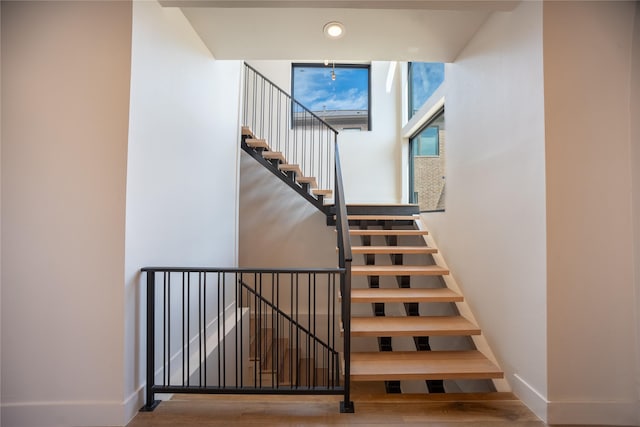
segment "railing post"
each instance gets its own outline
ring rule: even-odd
[[[336,215],[336,225],[338,232],[339,266],[343,271],[341,275],[342,312],[343,334],[344,341],[343,345],[344,353],[344,399],[340,404],[340,411],[343,413],[353,413],[355,409],[353,403],[350,398],[350,359],[351,335],[350,331],[351,315],[351,273],[352,253],[349,234],[349,226],[341,176],[342,176],[339,152],[336,135],[334,138],[335,156],[334,169],[335,167],[335,179],[334,183]]]
[[[160,401],[154,399],[154,393],[153,391],[155,375],[154,369],[155,361],[155,271],[151,270],[145,271],[147,282],[147,305],[146,307],[147,315],[146,359],[146,395],[145,404],[141,409],[142,412],[148,412],[152,411],[159,405]]]
[[[343,315],[342,322],[343,320],[344,335],[344,364],[345,368],[344,375],[344,399],[340,404],[340,413],[354,413],[355,410],[354,405],[350,398],[350,356],[351,336],[350,331],[351,309],[350,297],[343,298],[343,305],[342,309]],[[341,275],[343,283],[343,295],[351,296],[351,260],[345,260],[345,271]]]

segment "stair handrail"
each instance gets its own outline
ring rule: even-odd
[[[328,123],[312,111],[306,107],[294,98],[288,93],[276,84],[253,67],[245,62],[245,67],[251,70],[260,77],[280,92],[280,93],[288,98],[303,110],[308,113],[320,122],[325,126],[337,134],[339,132]]]

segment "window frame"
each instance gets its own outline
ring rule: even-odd
[[[418,135],[441,117],[445,118],[445,105],[439,108],[425,121],[426,122],[408,138],[408,155],[409,189],[409,203],[418,203],[414,196],[415,188],[415,171],[412,141]],[[438,136],[438,156],[417,156],[420,157],[424,157],[439,158],[441,155],[439,147],[440,141]],[[445,209],[438,210],[424,211],[425,212],[443,212]]]
[[[367,129],[362,131],[372,131],[372,113],[371,106],[372,102],[371,81],[371,63],[338,63],[326,65],[324,62],[291,62],[291,96],[293,100],[306,108],[309,108],[295,98],[295,70],[297,67],[302,68],[323,68],[330,69],[335,67],[337,69],[341,68],[346,69],[367,69]],[[308,109],[313,113],[333,127],[333,125],[319,114],[319,112]],[[292,107],[291,115],[292,113],[292,126],[295,126],[295,122],[293,116],[294,112]],[[355,129],[351,129],[350,131],[355,131]]]
[[[441,64],[445,65],[445,63],[437,62],[418,62],[411,61],[407,63],[407,92],[408,120],[410,120],[420,109],[424,104],[437,90],[437,87],[434,91],[428,98],[424,100],[422,105],[416,107],[418,107],[414,112],[413,97],[413,87],[414,85],[412,73],[413,64],[416,63]],[[440,86],[444,83],[445,79],[443,74],[443,79]]]

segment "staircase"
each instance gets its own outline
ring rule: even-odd
[[[325,200],[333,198],[333,190],[325,188],[318,188],[318,180],[313,176],[305,176],[299,164],[290,163],[285,155],[282,151],[277,151],[264,139],[258,138],[249,126],[242,126],[241,131],[241,145],[244,151],[253,157],[274,174],[290,186],[296,191],[324,213],[327,213],[330,205],[325,203]]]
[[[343,375],[349,371],[349,380],[344,381],[346,413],[354,410],[348,398],[350,381],[384,381],[388,392],[403,392],[401,381],[420,381],[430,393],[446,392],[444,380],[482,380],[494,385],[499,392],[508,390],[501,371],[445,262],[420,219],[417,205],[372,206],[345,206],[341,177],[336,131],[251,67],[246,64],[244,109],[241,142],[242,149],[327,216],[327,225],[335,225],[338,232],[338,251],[339,267],[345,272],[340,281],[350,296],[344,299],[342,320],[348,327],[348,335],[342,330],[347,361],[343,361]],[[260,360],[260,375],[269,375],[272,363]],[[305,376],[310,379],[317,376],[317,370],[309,363]],[[267,338],[268,345],[279,346],[271,338]],[[276,378],[274,384],[284,383],[284,379]],[[297,375],[302,377],[302,370],[297,368]]]
[[[356,341],[364,337],[377,339],[378,351],[355,351],[351,353],[351,381],[384,381],[387,392],[396,393],[403,392],[400,381],[415,380],[426,381],[427,391],[431,393],[445,392],[443,380],[493,380],[503,378],[503,373],[497,366],[479,328],[472,319],[465,302],[443,261],[438,265],[433,257],[441,257],[418,215],[406,214],[407,206],[398,205],[389,207],[361,206],[347,207],[347,212],[357,212],[348,216],[350,239],[361,243],[352,247],[352,253],[365,261],[360,264],[354,262],[351,268],[353,283],[351,298],[352,305],[351,336]],[[313,359],[302,359],[298,349],[290,348],[289,342],[277,343],[267,329],[255,333],[262,336],[263,347],[262,354],[252,354],[253,375],[265,386],[318,386],[325,382],[324,377],[315,366]],[[242,148],[295,190],[327,214],[329,224],[335,223],[332,213],[333,205],[326,202],[332,195],[332,189],[318,189],[316,178],[304,174],[299,165],[289,163],[283,153],[275,150],[265,139],[257,138],[250,127],[242,126]],[[462,337],[474,337],[477,347],[482,347],[489,356],[478,350],[433,350],[429,339],[433,337]],[[467,315],[433,315],[428,312],[434,304],[448,304],[463,308]],[[392,342],[405,338],[400,350],[394,350]],[[407,351],[406,338],[414,342],[413,349]],[[396,307],[395,313],[390,315],[386,313],[388,307]],[[372,306],[367,315],[362,308],[367,305]],[[421,263],[405,261],[420,257]],[[282,348],[280,352],[273,351],[277,344]],[[404,313],[398,313],[397,307],[404,307]],[[278,360],[274,359],[276,353],[280,355]]]
[[[387,391],[400,392],[400,380],[424,380],[430,393],[444,391],[441,380],[490,380],[502,378],[503,374],[493,361],[478,350],[439,351],[432,349],[429,341],[431,337],[475,336],[481,347],[487,347],[480,330],[473,320],[457,313],[450,315],[434,315],[429,312],[437,304],[458,305],[468,312],[463,299],[452,279],[446,265],[435,263],[434,257],[441,258],[418,215],[349,215],[350,232],[353,242],[352,253],[362,255],[363,264],[356,264],[358,257],[354,257],[351,299],[352,305],[351,334],[355,348],[358,340],[377,338],[379,351],[351,351],[351,381],[386,381]],[[412,338],[415,350],[408,350],[404,336]],[[394,350],[395,341],[404,340],[401,351]],[[455,289],[448,288],[447,283],[452,283]],[[367,309],[365,304],[371,304],[371,309]]]
[[[245,386],[258,386],[268,388],[300,388],[325,387],[333,382],[329,377],[328,367],[318,367],[314,355],[304,355],[300,348],[296,347],[296,335],[284,336],[290,334],[286,330],[274,331],[273,325],[269,320],[270,315],[264,316],[262,321],[257,321],[257,316],[253,315],[250,322],[250,339],[249,370],[245,380]]]

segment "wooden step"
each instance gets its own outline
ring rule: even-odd
[[[299,166],[300,165],[292,164],[281,164],[277,166],[279,170],[287,172],[294,172],[298,175],[302,175],[302,172]]]
[[[285,157],[282,152],[270,151],[263,151],[262,154],[263,158],[267,159],[268,160],[278,160],[282,163],[285,164],[287,163]]]
[[[461,316],[415,316],[395,317],[385,316],[383,317],[355,317],[351,319],[351,336],[356,337],[410,336],[445,336],[480,335],[480,329],[465,318]]]
[[[250,127],[246,126],[242,126],[241,129],[241,133],[243,136],[247,136],[251,138],[256,138],[255,134],[253,133]]]
[[[347,217],[349,220],[360,221],[366,220],[377,221],[414,221],[420,217],[416,215],[348,215]]]
[[[283,365],[282,370],[280,374],[280,380],[281,385],[285,385],[290,386],[295,385],[298,377],[299,355],[299,351],[297,348],[293,348],[289,347],[285,352],[283,360]]]
[[[332,196],[333,192],[332,190],[328,189],[314,189],[313,188],[312,193],[317,196],[321,195],[325,197],[325,198],[329,198]]]
[[[437,253],[438,249],[425,246],[352,246],[352,253],[361,254],[430,254]]]
[[[261,360],[264,361],[267,355],[271,348],[273,339],[273,328],[263,328],[259,331],[260,335],[259,341],[256,329],[252,328],[251,331],[253,335],[252,335],[250,343],[250,354],[249,356],[251,361]]]
[[[392,303],[415,302],[462,302],[464,297],[448,288],[428,288],[424,289],[406,288],[389,289],[383,288],[368,288],[366,289],[352,289],[351,294],[351,299],[352,303],[370,303],[381,302]]]
[[[435,276],[448,275],[450,271],[437,265],[430,265],[426,266],[418,265],[392,265],[388,266],[368,265],[353,265],[351,271],[353,276]]]
[[[377,352],[351,353],[351,359],[350,378],[355,381],[406,380],[486,379],[503,378],[503,372],[480,352],[475,350],[469,351],[453,351]]]
[[[329,384],[331,380],[332,379],[328,378],[329,373],[329,369],[325,367],[318,367],[315,371],[316,386],[325,387],[329,386]]]
[[[300,361],[298,375],[298,385],[305,387],[312,387],[315,383],[315,373],[316,369],[315,364],[315,360],[312,358],[301,358]]]
[[[297,181],[301,184],[308,184],[312,188],[317,188],[317,182],[315,177],[307,177],[301,176],[296,178],[296,182]]]
[[[372,230],[350,229],[349,231],[351,236],[385,236],[389,235],[404,236],[418,236],[427,235],[429,231],[423,230],[384,230]]]
[[[252,148],[262,148],[268,150],[269,150],[269,146],[266,141],[265,139],[259,139],[249,138],[245,140],[245,141],[248,146]]]
[[[266,355],[262,364],[262,374],[272,374],[276,372],[281,372],[284,361],[284,356],[289,342],[288,338],[279,338],[276,340],[277,346],[272,344],[270,351]]]

